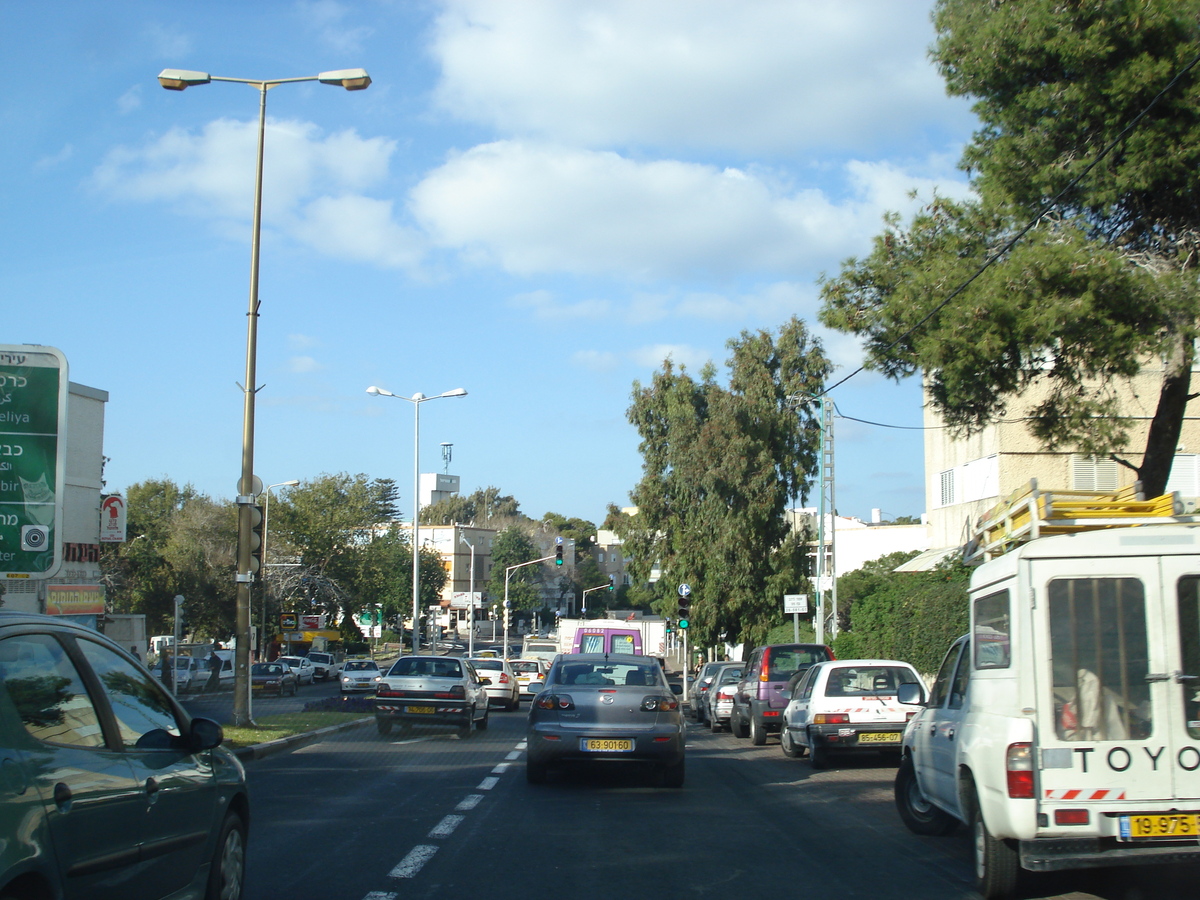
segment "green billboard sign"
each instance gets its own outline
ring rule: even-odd
[[[0,345],[0,573],[6,578],[51,578],[61,566],[63,542],[61,532],[65,471],[68,368],[65,356],[55,348],[31,345]]]

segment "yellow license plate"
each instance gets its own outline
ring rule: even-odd
[[[262,690],[266,687],[261,684],[252,684],[252,690],[257,691]]]
[[[858,736],[858,743],[899,743],[902,737],[902,733],[860,733]]]
[[[581,739],[583,752],[631,752],[633,748],[633,741],[629,739]]]
[[[1165,815],[1121,816],[1121,836],[1131,839],[1144,838],[1186,838],[1197,839],[1200,834],[1200,816],[1193,814],[1163,814]]]
[[[413,714],[435,714],[435,708],[430,706],[406,706],[406,712]]]

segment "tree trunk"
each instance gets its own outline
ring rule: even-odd
[[[1148,432],[1142,463],[1138,470],[1146,498],[1158,497],[1165,492],[1179,440],[1187,404],[1190,399],[1190,381],[1194,352],[1191,338],[1180,330],[1174,336],[1164,362],[1163,378],[1158,404]]]

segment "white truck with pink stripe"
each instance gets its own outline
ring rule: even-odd
[[[920,834],[947,834],[963,822],[972,830],[978,891],[988,899],[1011,896],[1025,872],[1200,860],[1200,531],[1178,515],[1140,519],[1130,528],[1114,517],[1105,528],[1038,537],[1037,522],[1066,522],[1032,506],[1034,537],[979,565],[970,582],[970,630],[947,652],[929,695],[905,730],[895,789],[897,807],[908,828]],[[920,702],[919,687],[900,688],[899,702]]]

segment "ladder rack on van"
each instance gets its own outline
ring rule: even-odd
[[[1200,522],[1200,516],[1184,515],[1184,507],[1176,492],[1146,500],[1140,481],[1114,492],[1101,492],[1039,489],[1035,478],[1028,485],[1016,491],[981,516],[964,551],[963,558],[966,563],[977,563],[1001,554],[1018,545],[1045,535],[1064,534],[1096,529],[1156,524]]]

